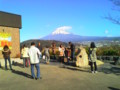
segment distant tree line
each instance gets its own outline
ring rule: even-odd
[[[113,45],[109,46],[99,47],[97,49],[97,55],[100,56],[120,56],[120,46],[118,45]],[[42,47],[44,48],[46,45],[50,47],[51,47],[51,45],[54,41],[56,43],[56,47],[59,47],[60,44],[64,44],[62,45],[66,47],[67,45],[68,47],[68,43],[58,41],[48,40],[49,41],[45,40],[29,40],[21,43],[21,48],[24,44],[27,45],[29,48],[31,43],[31,42],[35,42],[36,44],[36,45],[40,42]],[[86,51],[89,55],[89,47],[87,46],[85,46]],[[56,54],[59,55],[59,51],[57,50],[56,49]],[[80,46],[78,45],[77,44],[76,49],[75,56],[77,52],[77,46]],[[50,55],[52,55],[52,52],[50,52]],[[44,53],[43,51],[42,53]]]

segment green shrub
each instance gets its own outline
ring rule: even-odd
[[[97,48],[97,50],[96,54],[99,56],[106,56],[104,55],[109,56],[119,56],[120,54],[120,47],[116,46],[111,46],[109,47],[101,47]],[[87,54],[89,54],[89,47],[85,47]]]

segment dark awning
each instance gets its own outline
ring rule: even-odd
[[[21,29],[22,25],[21,27],[21,15],[18,15],[14,14],[1,11],[0,12],[0,26],[5,26],[10,27],[17,28]]]

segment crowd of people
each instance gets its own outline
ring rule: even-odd
[[[37,47],[34,42],[32,42],[30,48],[29,48],[25,45],[24,44],[21,50],[21,53],[23,61],[23,65],[24,69],[26,67],[31,67],[31,74],[33,75],[31,75],[33,79],[35,79],[34,68],[35,67],[36,67],[37,73],[37,79],[41,79],[40,74],[40,65],[39,65],[41,61],[42,55],[41,50],[42,52],[42,49],[40,45],[40,44],[39,42]],[[67,58],[67,63],[70,60],[74,60],[75,58],[75,45],[73,43],[69,42],[68,45],[69,43],[69,47],[64,47],[61,43],[58,49],[59,53],[59,59],[58,61],[62,63],[65,62],[66,59],[64,58]],[[93,73],[97,73],[97,68],[96,59],[97,61],[96,51],[97,49],[94,42],[91,42],[91,44],[89,50],[89,61],[91,68],[91,72]],[[7,61],[8,59],[10,69],[12,70],[12,67],[10,57],[11,52],[8,46],[6,45],[5,45],[2,52],[3,56],[5,60],[5,70],[9,70],[7,68]],[[44,51],[45,58],[46,64],[49,64],[50,60],[50,50],[49,46],[45,46]],[[51,47],[52,51],[53,59],[57,59],[55,57],[56,53],[55,52],[56,46],[54,42],[52,45],[52,49]]]

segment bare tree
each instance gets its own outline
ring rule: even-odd
[[[109,13],[106,17],[105,15],[105,19],[107,19],[116,24],[120,25],[120,15],[115,17],[110,14]],[[113,3],[114,7],[114,8],[111,9],[119,12],[120,12],[120,0],[108,0],[111,1]]]

